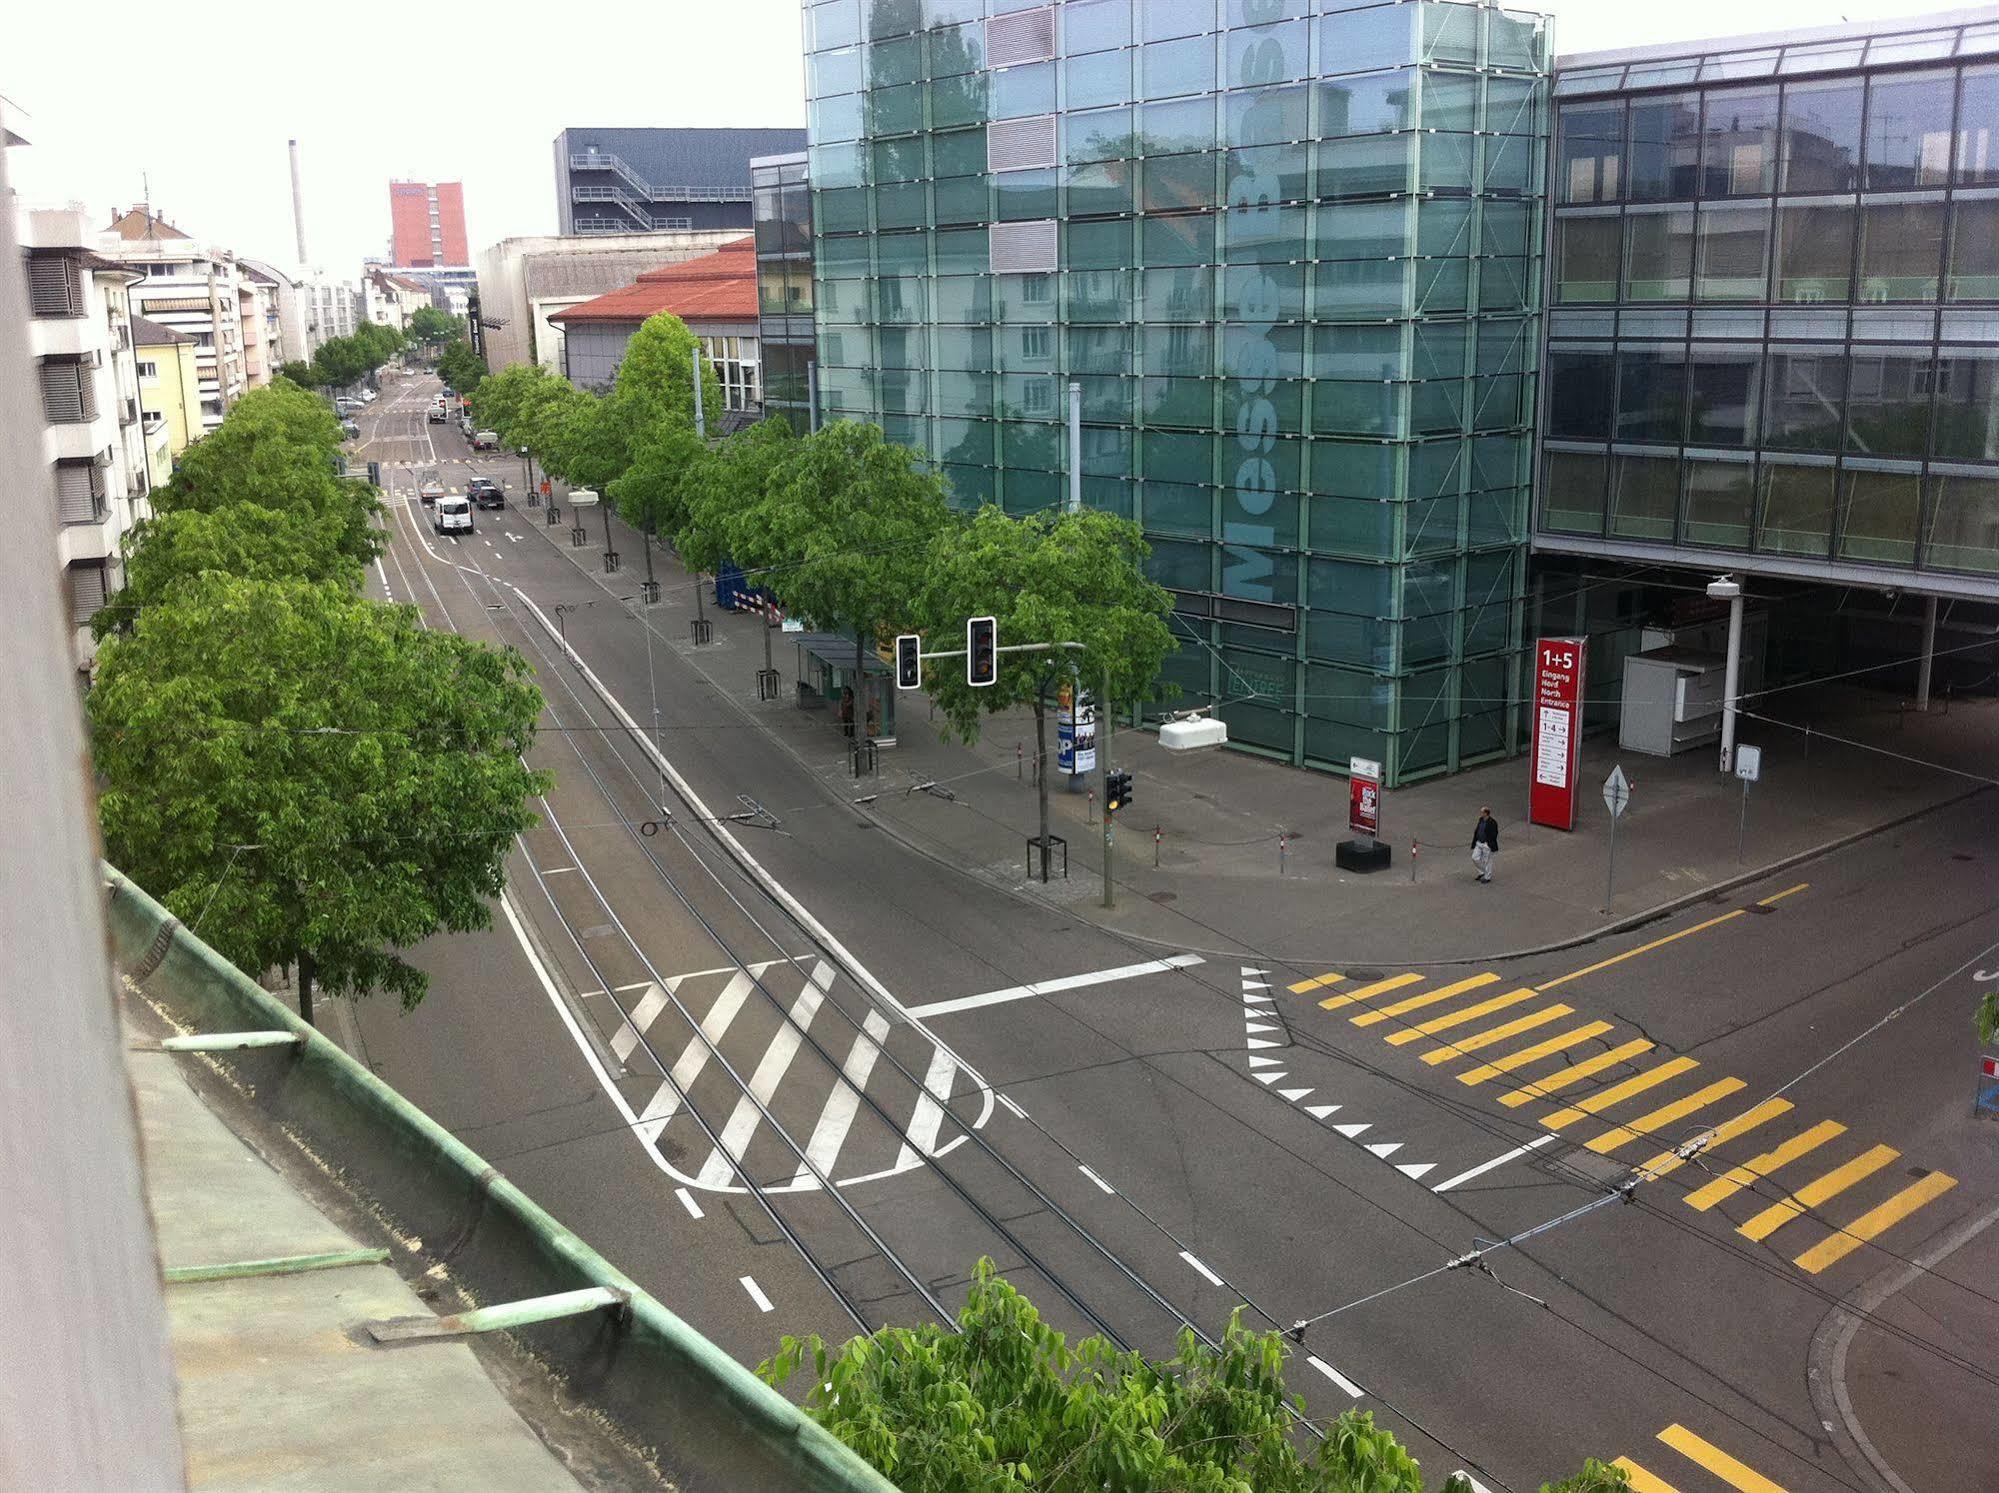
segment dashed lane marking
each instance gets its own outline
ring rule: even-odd
[[[774,1308],[772,1302],[751,1276],[746,1275],[738,1279],[761,1313],[770,1313]]]

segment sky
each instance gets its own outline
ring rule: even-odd
[[[144,198],[191,235],[281,264],[294,264],[287,139],[300,140],[309,261],[352,279],[363,256],[386,253],[389,179],[463,180],[473,253],[503,237],[555,231],[552,138],[565,126],[801,126],[804,122],[800,0],[500,1],[416,10],[365,0],[330,6],[277,3],[250,12],[167,19],[153,0],[100,0],[81,27],[65,5],[18,6],[0,60],[0,92],[26,112],[30,146],[9,151],[8,174],[20,196],[37,205],[78,200],[102,219]],[[1558,53],[1942,11],[1936,0],[1653,0],[1546,0],[1536,8],[1553,15]]]

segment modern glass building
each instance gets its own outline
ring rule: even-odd
[[[1999,598],[1999,9],[1938,17],[1563,59],[1557,74],[1542,481],[1534,547],[1543,552],[1960,598]]]
[[[760,254],[790,263],[764,292],[765,317],[814,313],[821,413],[872,420],[937,463],[962,505],[993,502],[1021,514],[1065,501],[1068,385],[1080,386],[1083,501],[1136,518],[1151,538],[1155,576],[1174,593],[1179,650],[1166,668],[1184,703],[1219,702],[1235,743],[1295,763],[1344,770],[1351,754],[1380,759],[1392,784],[1503,754],[1517,741],[1542,268],[1548,50],[1544,18],[1482,4],[1308,0],[820,0],[806,5],[812,284],[796,283],[795,209],[776,170],[757,186]],[[771,400],[786,386],[766,358]]]
[[[807,155],[802,153],[756,158],[750,162],[754,207],[754,240],[757,262],[759,337],[762,353],[764,412],[783,415],[802,433],[810,427],[809,396],[815,350],[811,208],[807,179]]]

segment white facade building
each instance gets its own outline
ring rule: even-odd
[[[201,385],[201,419],[204,432],[218,428],[229,406],[248,389],[237,262],[228,251],[201,244],[141,206],[119,217],[104,244],[105,251],[142,276],[131,291],[133,310],[194,338]]]
[[[419,308],[434,305],[429,287],[394,272],[372,268],[363,281],[364,312],[367,320],[401,330],[406,329],[410,319]]]
[[[132,290],[145,276],[98,252],[102,239],[81,206],[18,212],[29,305],[29,349],[40,386],[44,416],[43,453],[50,467],[59,524],[57,561],[65,571],[79,666],[87,668],[95,652],[88,623],[122,582],[121,536],[148,512],[150,446],[165,438],[157,420],[149,431],[140,403],[138,375],[131,330]]]

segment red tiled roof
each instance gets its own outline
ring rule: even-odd
[[[655,313],[668,312],[688,322],[740,322],[758,317],[754,239],[747,235],[712,252],[642,273],[635,283],[549,316],[552,323],[641,323]]]

